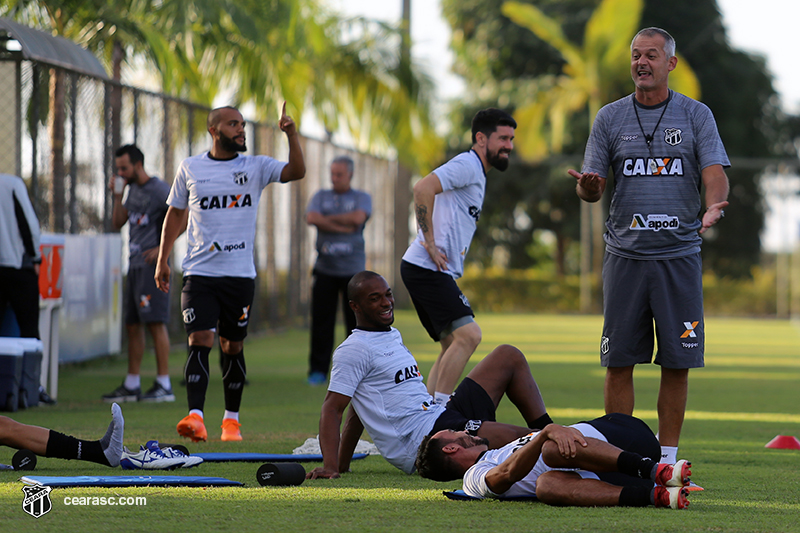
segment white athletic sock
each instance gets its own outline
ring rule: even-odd
[[[449,400],[450,396],[450,394],[436,391],[434,395],[434,399],[435,403],[443,405],[446,405]]]
[[[168,375],[158,375],[156,378],[156,382],[158,382],[163,388],[167,390],[171,390],[171,385],[170,376]]]
[[[125,379],[124,386],[129,390],[134,390],[140,388],[141,384],[140,375],[131,374],[127,374]]]
[[[677,456],[678,446],[661,446],[661,458],[660,463],[673,464],[677,462]]]
[[[197,409],[193,409],[191,410],[190,410],[189,414],[197,414],[202,419],[204,418],[204,414],[202,410]]]
[[[223,421],[225,419],[232,419],[238,422],[239,420],[239,413],[237,412],[232,412],[227,410],[226,409],[223,417]]]

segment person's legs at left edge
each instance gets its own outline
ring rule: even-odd
[[[111,408],[112,414],[112,420],[105,435],[100,440],[92,441],[86,441],[45,428],[22,424],[4,416],[0,416],[0,444],[17,449],[27,449],[40,456],[56,458],[84,460],[115,467],[119,465],[123,449],[124,421],[121,410],[118,404],[114,403]]]

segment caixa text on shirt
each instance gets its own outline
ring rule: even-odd
[[[674,158],[666,157],[661,158],[629,158],[624,160],[623,167],[623,175],[628,176],[652,176],[657,175],[684,176],[682,159],[678,157]]]
[[[418,377],[423,377],[417,366],[418,365],[414,365],[400,370],[395,374],[395,383],[398,384],[404,381]]]
[[[205,210],[212,209],[232,208],[243,207],[248,207],[252,206],[251,196],[248,194],[240,194],[236,195],[225,195],[205,197],[200,198],[199,204],[201,209]]]

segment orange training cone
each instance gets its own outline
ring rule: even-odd
[[[786,435],[778,435],[765,445],[766,448],[781,449],[787,449],[800,450],[800,441],[797,437]]]

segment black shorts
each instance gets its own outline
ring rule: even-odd
[[[154,276],[155,272],[155,264],[129,269],[123,300],[124,318],[126,324],[153,323],[169,323],[169,294],[163,292],[156,287]]]
[[[634,452],[658,462],[661,457],[661,448],[659,443],[649,426],[640,419],[622,413],[612,413],[596,419],[583,422],[592,426],[605,436],[609,443],[625,451]],[[652,487],[653,483],[650,479],[642,479],[630,476],[617,472],[598,473],[598,477],[605,482],[620,486],[639,486]]]
[[[255,280],[250,278],[232,277],[211,277],[190,275],[184,277],[181,298],[181,305],[184,324],[187,334],[199,331],[218,330],[220,337],[233,341],[241,341],[246,337],[252,303],[254,296]]]
[[[437,419],[430,433],[432,435],[440,431],[449,429],[456,431],[475,430],[484,421],[496,421],[496,407],[492,399],[482,387],[469,377],[465,377],[459,385],[446,405],[445,410]]]
[[[401,261],[401,277],[408,291],[421,322],[428,333],[434,341],[438,341],[458,327],[473,321],[474,314],[465,295],[461,291],[452,276],[417,266],[406,261]]]

